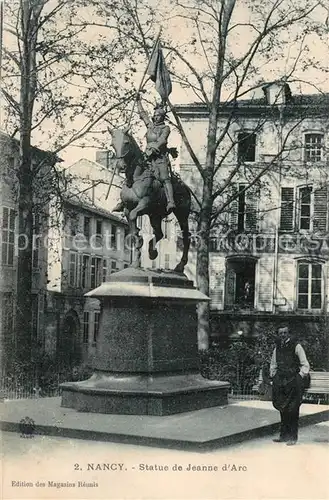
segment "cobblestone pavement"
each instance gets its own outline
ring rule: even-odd
[[[15,433],[5,432],[2,439],[3,465],[3,499],[43,499],[105,499],[116,500],[137,499],[163,500],[204,499],[290,499],[329,500],[328,472],[329,468],[329,422],[301,428],[299,443],[293,447],[271,442],[273,436],[253,440],[206,453],[187,452],[121,444],[88,441],[42,436],[23,438]]]

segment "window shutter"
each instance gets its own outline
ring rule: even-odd
[[[211,309],[220,310],[224,308],[223,298],[224,298],[225,267],[225,258],[221,256],[217,255],[211,255],[210,259],[210,291],[211,305]]]
[[[327,299],[324,300],[327,300],[327,311],[329,314],[329,299],[328,301],[329,293],[329,263],[328,263],[324,266],[324,270],[326,269],[326,271],[324,271],[324,275],[325,277],[326,275],[326,280],[327,292],[328,293],[324,294],[325,298],[327,295]],[[325,275],[325,272],[327,274]]]
[[[246,191],[246,203],[245,226],[245,230],[253,232],[257,231],[258,221],[258,204],[259,198],[260,192],[259,194],[259,189],[254,186]]]
[[[273,275],[274,267],[274,255],[264,255],[259,259],[258,264],[258,294],[257,309],[261,311],[272,312],[273,308],[273,291],[274,273]]]
[[[281,187],[281,203],[280,226],[281,231],[293,231],[294,227],[294,187]]]
[[[328,220],[328,190],[327,186],[318,189],[316,187],[314,190],[314,207],[313,226],[313,230],[321,232],[327,230]]]
[[[229,229],[233,230],[237,230],[238,224],[238,198],[237,198],[232,201],[228,207],[229,217]],[[230,197],[238,194],[238,188],[237,184],[232,184],[230,188],[230,192],[228,193],[228,197]]]

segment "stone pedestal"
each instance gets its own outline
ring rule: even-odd
[[[62,406],[73,408],[79,411],[106,413],[148,415],[166,415],[227,404],[229,383],[205,380],[198,371],[196,303],[209,299],[194,288],[192,282],[182,275],[172,272],[128,268],[111,275],[110,280],[86,295],[102,299],[102,309],[97,346],[97,355],[93,367],[94,373],[89,380],[62,384]]]

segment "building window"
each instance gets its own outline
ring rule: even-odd
[[[165,254],[165,269],[170,269],[170,254]]]
[[[93,342],[96,343],[97,341],[99,330],[99,324],[100,316],[100,312],[95,312],[94,315],[94,325],[93,338]]]
[[[323,134],[315,133],[305,134],[305,160],[309,162],[317,162],[323,160],[323,141],[324,137]]]
[[[111,274],[116,272],[117,270],[117,262],[115,261],[111,261]]]
[[[248,189],[246,184],[235,184],[232,186],[233,190],[233,194],[236,196],[234,201],[231,203],[230,212],[230,224],[231,228],[240,232],[246,231],[249,232],[253,232],[257,231],[259,217],[258,216],[258,209],[259,193],[258,188],[252,187]]]
[[[100,286],[102,282],[103,270],[103,259],[98,257],[96,259],[96,286]]]
[[[280,223],[280,229],[283,231],[293,231],[294,227],[294,187],[281,187],[281,200]]]
[[[312,210],[312,187],[304,187],[299,189],[299,221],[298,228],[304,230],[311,230]]]
[[[298,263],[298,298],[297,305],[298,309],[309,310],[318,310],[322,308],[322,265],[315,263]]]
[[[242,184],[239,184],[238,208],[238,231],[244,231],[245,227],[246,204],[245,201],[246,196],[246,192],[245,190],[246,186]]]
[[[108,266],[107,259],[103,259],[103,265],[102,278],[102,282],[106,282],[107,278],[108,270]]]
[[[83,289],[89,288],[90,276],[90,256],[88,255],[83,255],[82,258],[81,278],[81,285]]]
[[[111,249],[116,250],[118,249],[118,229],[116,225],[112,224],[111,225]]]
[[[96,287],[96,259],[97,258],[93,257],[91,259],[91,269],[90,274],[91,278],[90,285],[92,289]]]
[[[78,214],[70,213],[69,219],[70,231],[71,235],[74,236],[79,233],[79,219]]]
[[[170,238],[170,221],[166,218],[165,220],[164,218],[164,223],[163,228],[164,238],[169,240]]]
[[[91,218],[89,217],[84,216],[84,220],[83,231],[84,236],[88,239],[90,238],[90,234]]]
[[[95,189],[97,185],[96,181],[92,180],[91,183],[92,184],[91,193],[92,202],[94,205],[95,201],[95,190],[97,189]]]
[[[4,339],[9,341],[13,340],[14,330],[14,302],[12,293],[4,293],[2,296],[2,319],[1,317],[2,324],[2,328]]]
[[[2,264],[12,266],[14,262],[14,257],[15,235],[15,219],[16,215],[15,210],[8,208],[4,207],[2,215]]]
[[[34,339],[38,339],[39,319],[39,296],[36,294],[32,294],[32,334]]]
[[[72,287],[77,287],[77,281],[78,263],[78,254],[77,252],[73,252],[71,251],[69,255],[69,285]]]
[[[89,340],[89,312],[86,312],[85,310],[83,317],[83,342],[84,344],[88,344]]]
[[[240,132],[238,135],[238,163],[249,162],[255,162],[256,150],[256,133],[246,132]]]
[[[255,268],[256,264],[254,260],[248,259],[247,257],[242,259],[228,259],[226,267],[226,281],[225,306],[230,307],[237,306],[243,308],[250,308],[254,307],[255,289]]]
[[[90,281],[91,281],[90,285],[92,289],[95,288],[101,284],[101,280],[102,274],[101,276],[102,262],[102,258],[100,257],[92,257],[91,260],[91,274],[90,272],[91,277]]]

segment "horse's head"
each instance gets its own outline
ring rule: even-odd
[[[129,185],[132,183],[133,176],[137,165],[142,161],[142,153],[137,143],[130,133],[128,131],[128,127],[123,129],[114,129],[110,130],[112,138],[112,145],[114,149],[116,154],[117,164],[117,169],[120,171],[124,171]]]
[[[117,159],[122,159],[126,160],[131,152],[131,141],[130,136],[127,129],[113,129],[110,131],[112,138],[112,145],[115,151]]]

